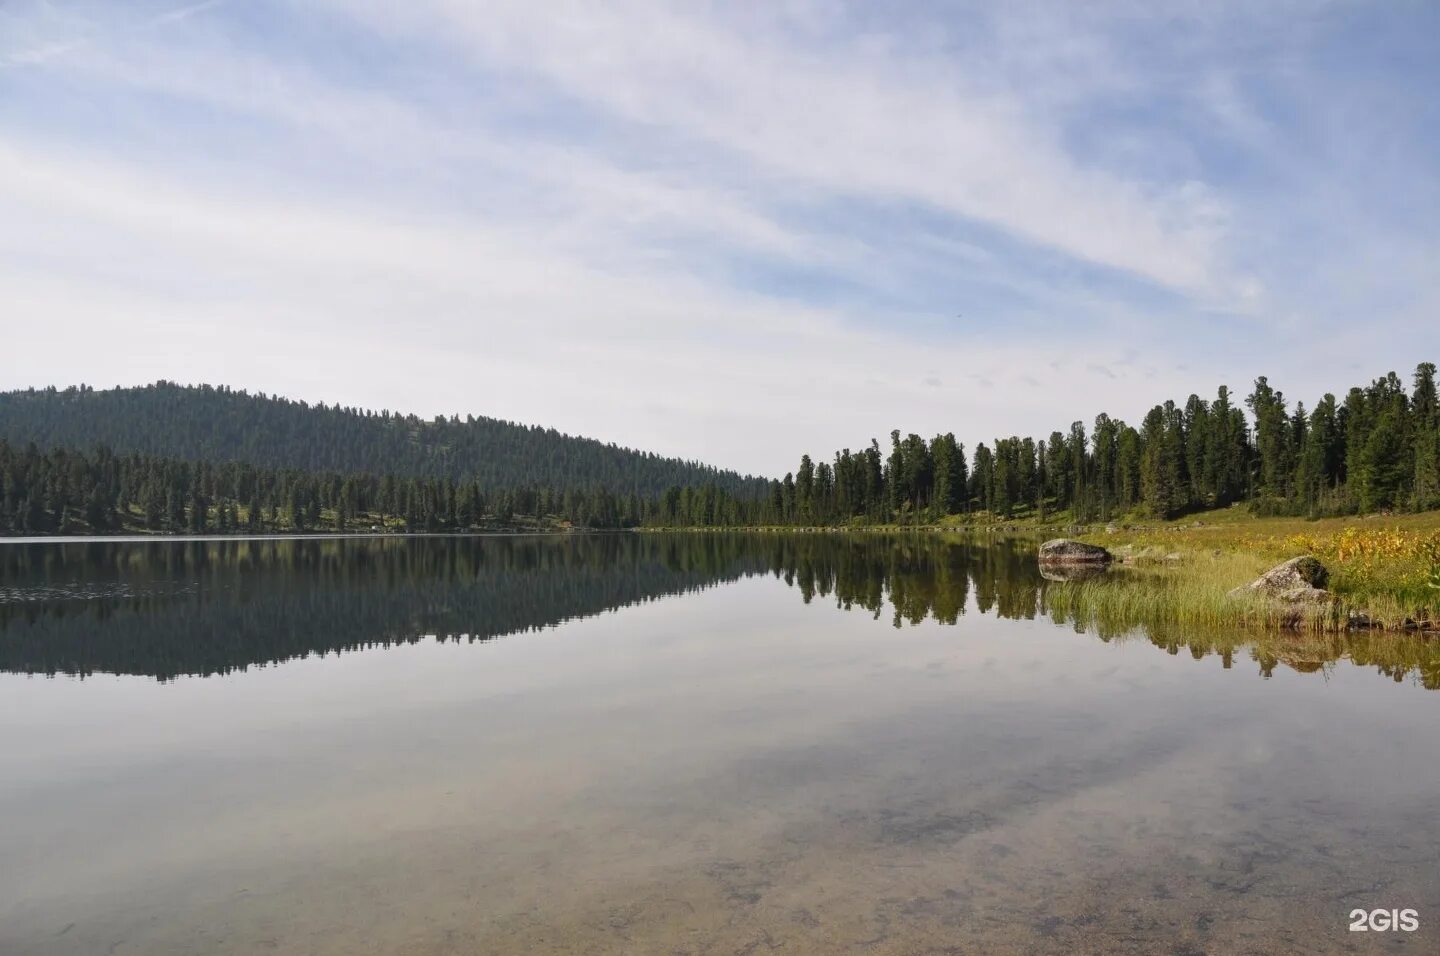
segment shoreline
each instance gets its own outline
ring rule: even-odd
[[[1104,547],[1116,557],[1111,570],[1092,581],[1051,582],[1055,595],[1083,614],[1127,620],[1134,627],[1150,623],[1271,630],[1366,631],[1431,636],[1440,633],[1440,512],[1385,514],[1315,520],[1251,515],[1246,508],[1230,508],[1163,522],[1142,519],[1133,524],[1056,522],[969,520],[918,524],[774,525],[683,527],[582,528],[557,526],[432,532],[388,530],[200,534],[122,531],[101,534],[0,536],[0,546],[53,544],[325,540],[407,538],[556,537],[616,533],[671,534],[918,535],[964,538],[1020,538],[1038,542],[1047,537],[1065,537]],[[1274,565],[1303,554],[1313,554],[1330,570],[1333,604],[1298,615],[1267,603],[1229,598],[1229,592],[1250,582]]]

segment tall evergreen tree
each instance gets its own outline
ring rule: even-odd
[[[1416,511],[1440,507],[1440,404],[1437,400],[1436,367],[1432,362],[1420,363],[1414,374],[1411,407],[1413,425],[1411,436],[1414,470],[1411,505]]]

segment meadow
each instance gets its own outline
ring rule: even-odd
[[[1440,512],[1320,519],[1254,517],[1242,506],[1189,519],[1148,525],[1091,527],[1078,539],[1102,545],[1126,560],[1105,577],[1066,585],[1051,600],[1071,603],[1071,610],[1118,620],[1212,624],[1240,622],[1263,625],[1283,623],[1285,613],[1263,600],[1229,598],[1229,592],[1286,559],[1310,553],[1321,560],[1330,573],[1329,588],[1338,598],[1332,614],[1309,615],[1303,624],[1311,629],[1344,629],[1363,619],[1380,628],[1434,629],[1440,619]]]

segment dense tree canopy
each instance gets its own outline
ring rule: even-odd
[[[1224,385],[1211,401],[1192,394],[1182,405],[1169,400],[1150,409],[1137,428],[1101,412],[1089,430],[1079,421],[1041,441],[1012,435],[977,445],[967,468],[963,447],[948,433],[927,442],[917,434],[890,433],[890,453],[882,458],[878,442],[858,453],[838,452],[827,483],[810,482],[811,457],[803,456],[798,480],[773,482],[770,494],[754,501],[734,500],[723,491],[701,511],[678,506],[689,499],[681,488],[671,489],[653,513],[654,520],[678,524],[708,524],[734,513],[746,524],[802,524],[933,521],[954,514],[983,510],[999,520],[1066,510],[1077,521],[1104,520],[1131,513],[1168,517],[1248,500],[1262,513],[1315,515],[1440,508],[1440,411],[1433,363],[1416,368],[1409,393],[1393,371],[1365,388],[1352,388],[1341,403],[1327,393],[1307,412],[1302,402],[1292,407],[1265,377],[1258,378],[1244,404],[1253,413],[1253,426]]]
[[[41,448],[90,449],[104,445],[118,453],[134,453],[199,462],[243,461],[256,466],[465,481],[488,491],[533,486],[567,491],[602,487],[618,494],[654,497],[671,485],[715,485],[745,497],[763,493],[764,482],[698,463],[666,458],[548,429],[479,417],[422,419],[415,416],[305,403],[220,387],[190,387],[163,382],[144,387],[100,390],[84,387],[0,392],[0,437],[19,447],[33,441]]]
[[[198,463],[138,454],[118,455],[104,448],[89,453],[58,449],[42,451],[32,442],[22,449],[0,440],[0,533],[27,535],[93,533],[136,530],[178,533],[285,533],[381,529],[425,532],[544,527],[566,522],[582,527],[615,528],[638,525],[648,513],[648,500],[635,494],[621,495],[604,488],[564,489],[528,486],[490,491],[473,481],[275,469],[240,462]]]
[[[1408,388],[1393,372],[1339,399],[1326,393],[1308,411],[1259,377],[1241,404],[1222,385],[1210,401],[1195,395],[1153,406],[1136,427],[1104,413],[1040,440],[1012,435],[977,444],[970,458],[953,435],[890,434],[888,452],[876,441],[821,461],[802,454],[797,471],[770,482],[491,420],[421,422],[417,419],[305,405],[222,390],[158,385],[144,390],[11,392],[0,397],[0,532],[34,534],[135,529],[189,532],[351,530],[359,527],[435,531],[562,523],[586,527],[792,525],[919,523],[980,510],[999,520],[1065,513],[1074,521],[1107,520],[1129,514],[1169,517],[1246,500],[1260,513],[1317,515],[1440,508],[1440,409],[1433,363],[1417,367]],[[184,454],[55,448],[90,437],[115,438],[120,447],[160,444]],[[491,438],[504,446],[503,462],[483,457]],[[314,467],[316,461],[354,461],[352,470]],[[10,434],[35,435],[35,441],[6,443]]]

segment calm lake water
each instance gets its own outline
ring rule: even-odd
[[[1359,652],[1339,640],[1259,653],[1230,635],[1114,633],[1051,618],[1031,544],[912,538],[712,535],[0,544],[0,951],[7,954],[874,953],[1437,953],[1440,942],[1440,648],[1412,642],[1408,656]],[[1418,932],[1349,932],[1350,911],[1414,908]]]

